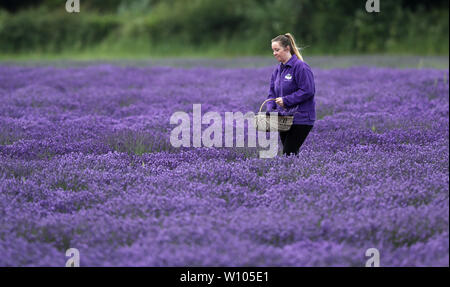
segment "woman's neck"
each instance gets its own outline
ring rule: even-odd
[[[291,59],[292,55],[289,55],[289,58],[288,58],[282,63],[285,64]]]

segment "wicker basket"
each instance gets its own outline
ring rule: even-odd
[[[270,132],[271,131],[287,131],[291,128],[293,121],[294,116],[286,116],[278,115],[274,117],[269,115],[262,111],[263,106],[269,101],[274,101],[274,98],[271,98],[264,101],[260,107],[258,114],[255,117],[255,126],[257,130],[262,131]]]

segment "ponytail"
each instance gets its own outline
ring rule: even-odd
[[[298,49],[295,42],[293,35],[289,33],[286,33],[285,36],[288,37],[290,43],[291,49],[291,54],[295,53],[295,54],[299,59],[303,61],[303,58]]]

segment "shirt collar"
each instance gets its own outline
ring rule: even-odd
[[[282,68],[286,67],[284,66],[288,66],[292,67],[293,63],[297,58],[296,54],[293,54],[290,59],[285,63],[287,64],[280,63]]]

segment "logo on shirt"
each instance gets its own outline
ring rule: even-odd
[[[286,74],[284,78],[289,81],[292,79],[292,75],[291,74],[287,74],[287,76]]]

